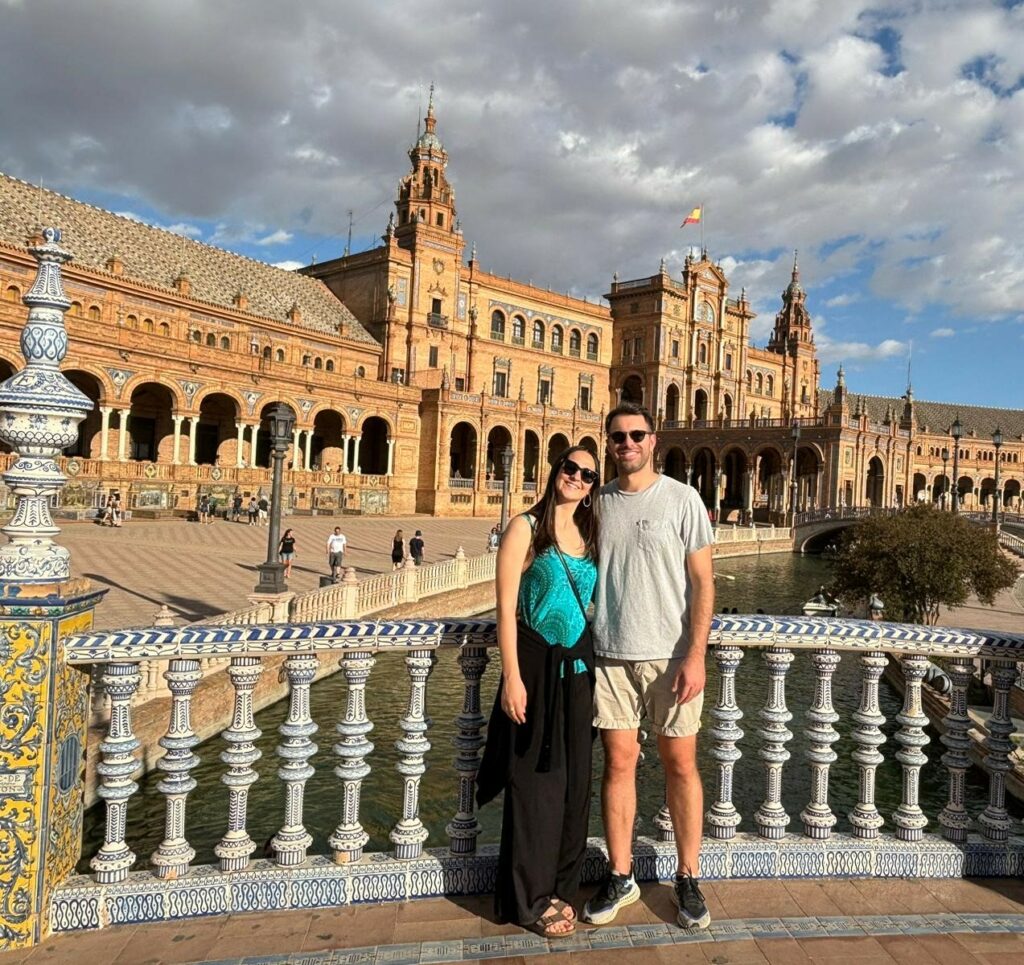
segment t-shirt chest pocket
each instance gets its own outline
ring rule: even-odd
[[[649,553],[658,553],[669,547],[675,535],[675,530],[669,522],[662,520],[649,520],[641,519],[636,522],[636,537],[639,548]]]

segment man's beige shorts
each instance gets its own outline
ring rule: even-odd
[[[645,715],[655,735],[687,737],[696,734],[700,728],[704,692],[684,704],[677,704],[672,687],[681,659],[629,661],[598,657],[596,661],[596,683],[594,701],[594,726],[600,729],[615,730],[637,729]]]

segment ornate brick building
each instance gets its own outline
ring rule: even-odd
[[[788,509],[835,505],[901,505],[912,499],[938,499],[954,485],[940,456],[957,411],[965,428],[959,463],[964,506],[982,506],[996,489],[991,430],[1003,427],[1000,487],[1007,508],[1019,507],[1024,413],[890,399],[848,397],[842,374],[833,393],[821,393],[813,330],[796,262],[766,347],[750,344],[752,311],[745,292],[730,298],[728,278],[706,253],[687,259],[677,279],[662,265],[652,277],[612,281],[605,304],[564,295],[482,271],[474,251],[467,255],[432,101],[379,247],[292,273],[157,229],[0,175],[0,379],[22,365],[17,341],[27,311],[21,300],[35,269],[26,247],[45,221],[60,226],[75,260],[63,272],[70,299],[68,376],[95,404],[63,466],[72,480],[64,495],[67,507],[92,507],[116,488],[135,512],[161,513],[194,508],[201,491],[220,502],[265,491],[269,481],[265,407],[280,398],[299,415],[284,483],[294,510],[498,516],[507,448],[513,453],[510,486],[513,510],[533,503],[552,455],[570,443],[601,444],[603,413],[620,399],[643,401],[657,414],[663,471],[693,483],[720,519],[784,519]]]

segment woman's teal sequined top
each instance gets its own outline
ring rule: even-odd
[[[576,643],[584,631],[586,623],[555,547],[549,547],[537,556],[521,577],[518,601],[519,617],[550,644],[571,647]],[[586,606],[591,602],[597,577],[597,568],[592,559],[563,555],[581,601]],[[587,672],[582,660],[577,660],[574,665],[575,673]]]

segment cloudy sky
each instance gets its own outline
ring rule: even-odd
[[[623,279],[651,274],[663,256],[675,275],[700,230],[678,226],[691,207],[705,202],[705,242],[738,291],[744,284],[759,313],[754,336],[763,342],[798,248],[828,387],[842,361],[853,392],[899,395],[905,388],[909,356],[917,397],[1024,408],[1024,0],[633,0],[376,0],[372,2],[249,0],[0,0],[0,170],[268,262],[294,265],[338,256],[345,246],[349,211],[354,213],[353,251],[373,246],[386,223],[430,82],[465,236],[486,269],[597,299],[616,271]]]

